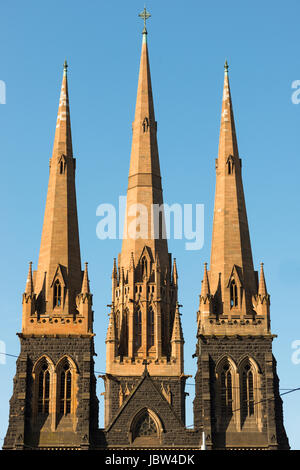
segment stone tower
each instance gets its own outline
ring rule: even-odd
[[[183,364],[183,346],[184,342],[177,298],[178,279],[176,261],[171,260],[164,231],[164,219],[162,190],[157,138],[157,124],[155,120],[147,42],[147,30],[144,26],[135,115],[133,126],[132,145],[128,184],[125,224],[122,248],[117,264],[114,259],[112,275],[112,302],[106,341],[105,412],[106,437],[108,445],[133,446],[165,446],[189,442],[184,434],[185,412],[185,378]]]
[[[272,341],[275,336],[270,333],[270,297],[267,290],[262,263],[259,275],[254,269],[241,172],[241,160],[239,156],[228,75],[228,66],[226,62],[225,72],[218,158],[216,160],[216,186],[210,268],[209,272],[205,263],[197,321],[198,325],[196,354],[198,358],[198,370],[196,376],[196,394],[194,402],[195,427],[204,426],[207,448],[216,449],[288,449],[289,447],[283,424],[282,403],[279,393],[279,383],[276,371],[276,362],[272,352]]]
[[[9,425],[3,449],[18,449],[89,448],[98,424],[98,403],[95,390],[92,295],[89,286],[87,263],[83,272],[81,266],[75,185],[75,161],[73,157],[67,77],[67,65],[65,61],[52,157],[50,161],[50,172],[46,205],[37,270],[33,272],[30,264],[25,291],[23,295],[22,332],[18,334],[21,346],[14,383],[13,395],[10,401],[10,412]]]

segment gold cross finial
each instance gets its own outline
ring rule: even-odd
[[[142,18],[144,21],[144,26],[143,33],[147,34],[146,24],[147,18],[148,20],[150,16],[151,18],[151,14],[148,12],[147,11],[145,6],[144,9],[138,16]]]

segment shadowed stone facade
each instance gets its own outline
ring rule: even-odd
[[[20,333],[21,352],[17,362],[17,368],[14,383],[13,395],[10,401],[10,418],[8,431],[4,443],[4,448],[33,449],[38,447],[47,449],[51,448],[84,449],[92,444],[95,439],[98,428],[98,399],[96,395],[96,380],[94,374],[94,352],[93,337],[88,335],[79,337],[72,335],[68,335],[57,337],[53,335],[37,336],[25,336]],[[69,357],[76,365],[77,378],[76,383],[76,411],[73,416],[61,416],[59,410],[38,416],[34,409],[34,366],[43,355],[56,366],[62,358]]]
[[[196,428],[204,426],[206,438],[206,445],[208,449],[222,449],[226,448],[233,449],[288,449],[289,445],[283,425],[282,401],[279,395],[279,386],[276,371],[276,361],[272,354],[272,338],[263,337],[219,336],[200,336],[198,346],[198,370],[196,376],[196,396],[194,402],[194,423]],[[221,423],[221,417],[222,413],[218,404],[218,381],[216,375],[216,368],[221,359],[228,357],[237,364],[241,363],[246,357],[251,357],[258,366],[258,373],[260,382],[259,389],[259,395],[255,407],[257,411],[252,418],[241,420],[241,404],[237,399],[229,422]]]

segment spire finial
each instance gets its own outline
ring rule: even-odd
[[[146,23],[147,19],[149,19],[151,16],[152,15],[148,12],[147,11],[145,6],[144,9],[138,16],[142,18],[144,21],[144,28],[142,33],[143,35],[147,35]]]
[[[226,58],[224,68],[226,75],[228,72],[229,67],[228,64],[227,59]]]
[[[64,66],[64,73],[66,76],[67,72],[68,64],[67,65],[67,61],[65,58],[64,64],[63,68]]]

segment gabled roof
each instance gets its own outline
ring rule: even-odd
[[[151,386],[153,393],[157,394],[160,398],[177,421],[180,427],[185,428],[183,423],[176,413],[173,408],[164,396],[153,379],[152,379],[147,370],[145,370],[138,383],[134,389],[121,406],[117,413],[111,422],[105,430],[105,431],[109,431],[112,427],[117,421],[119,417],[123,412],[132,400],[134,400],[138,392],[143,384],[147,383],[148,390]],[[155,407],[149,405],[149,407],[155,411]],[[137,412],[141,411],[137,408]]]

